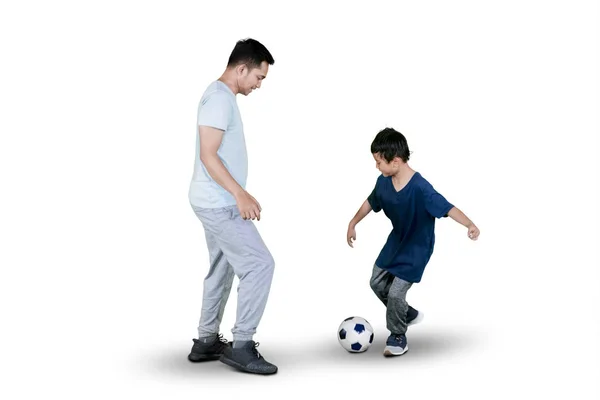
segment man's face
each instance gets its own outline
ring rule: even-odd
[[[246,64],[238,66],[238,85],[239,93],[247,96],[254,90],[261,87],[262,80],[266,78],[268,71],[269,65],[265,60],[261,64],[260,68],[254,68],[250,69]]]

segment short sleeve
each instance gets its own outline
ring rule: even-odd
[[[425,183],[422,187],[423,194],[424,198],[425,207],[429,214],[436,218],[448,217],[448,212],[455,206],[450,203],[440,194],[435,190],[431,184]]]
[[[373,189],[371,193],[368,197],[367,200],[369,203],[373,211],[377,213],[378,212],[382,209],[380,201],[378,196],[377,195],[377,190],[380,180],[381,179],[378,179],[374,189]]]
[[[223,92],[215,92],[202,101],[198,113],[197,125],[202,126],[207,126],[216,128],[225,131],[227,128],[231,116],[232,110],[231,104],[227,94]]]

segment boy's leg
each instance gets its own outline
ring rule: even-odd
[[[374,265],[373,267],[372,274],[370,281],[370,286],[377,297],[381,300],[383,304],[387,307],[388,298],[388,294],[391,286],[394,279],[394,276],[388,272]]]
[[[407,292],[413,284],[396,277],[395,277],[390,288],[388,296],[387,312],[386,316],[388,329],[392,334],[399,335],[405,334],[407,329],[407,314],[409,307],[408,303],[406,301]]]
[[[408,349],[407,341],[406,337],[408,304],[406,301],[406,295],[408,290],[413,284],[396,277],[395,277],[389,291],[386,317],[387,327],[391,334],[387,339],[384,351],[384,356],[396,356],[404,354]]]
[[[372,275],[370,281],[370,285],[373,291],[386,307],[388,303],[388,294],[395,277],[390,273],[374,265]],[[408,304],[406,320],[408,326],[421,322],[423,318],[423,314]]]

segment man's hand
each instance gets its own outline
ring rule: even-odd
[[[243,189],[235,197],[238,209],[241,215],[244,220],[252,220],[256,219],[260,222],[260,213],[262,210],[260,205],[256,199]]]
[[[355,225],[351,222],[348,227],[347,236],[347,242],[349,246],[353,248],[353,241],[356,240],[356,234]]]
[[[480,233],[479,229],[473,224],[472,224],[468,226],[468,237],[471,239],[475,241],[478,237]]]

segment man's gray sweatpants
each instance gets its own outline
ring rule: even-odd
[[[218,333],[226,304],[231,290],[234,274],[239,278],[237,311],[236,322],[232,330],[234,342],[252,340],[264,311],[270,290],[274,269],[274,261],[253,222],[242,218],[236,206],[210,209],[191,206],[203,225],[209,253],[210,267],[204,282],[202,307],[198,330],[199,338],[207,337]]]
[[[370,286],[377,296],[387,308],[386,317],[387,329],[394,335],[406,334],[407,328],[407,314],[410,308],[414,312],[416,311],[407,303],[406,298],[407,292],[413,284],[403,280],[380,268],[374,265],[370,282]]]

